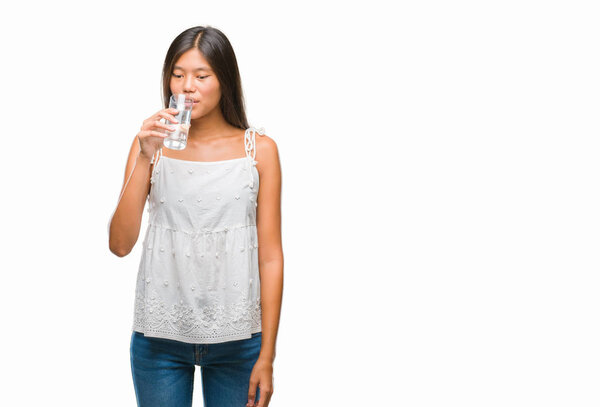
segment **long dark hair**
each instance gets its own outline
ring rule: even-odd
[[[169,101],[171,94],[170,83],[173,66],[182,54],[193,48],[197,48],[210,65],[220,84],[221,92],[220,107],[225,120],[233,126],[244,130],[249,128],[245,111],[245,106],[238,65],[234,51],[227,37],[218,29],[208,26],[197,26],[185,30],[174,39],[167,52],[162,71],[162,92],[164,108],[169,107]]]

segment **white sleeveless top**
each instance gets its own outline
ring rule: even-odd
[[[245,131],[246,157],[222,161],[206,162],[180,160],[163,156],[161,148],[156,154],[148,199],[149,223],[144,239],[136,286],[133,329],[147,336],[172,339],[189,343],[217,343],[250,338],[252,333],[261,332],[260,282],[258,264],[258,245],[256,215],[259,175],[256,166],[255,134],[264,135],[264,130],[251,127]]]

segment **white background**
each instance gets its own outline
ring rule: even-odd
[[[195,25],[211,25],[225,32],[237,53],[251,126],[262,127],[278,143],[283,173],[282,202],[285,267],[284,297],[275,364],[273,406],[545,406],[598,406],[600,399],[599,267],[598,112],[600,105],[599,14],[592,1],[441,1],[369,2],[308,0],[293,3],[268,1],[18,2],[0,12],[3,137],[0,164],[2,175],[2,369],[4,373],[1,405],[135,406],[129,352],[135,285],[141,238],[131,254],[120,259],[108,251],[107,223],[117,203],[129,148],[143,120],[161,108],[160,73],[167,47],[180,32]],[[203,405],[197,367],[194,406]]]

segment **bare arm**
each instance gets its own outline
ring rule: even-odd
[[[275,141],[267,136],[262,136],[260,145],[257,142],[257,157],[260,157],[260,185],[258,197],[257,218],[257,223],[259,246],[258,250],[261,294],[262,320],[262,344],[259,358],[273,364],[275,357],[276,340],[282,303],[284,257],[283,256],[281,232],[281,171],[278,150]]]
[[[267,406],[273,393],[273,364],[276,352],[276,339],[279,325],[283,288],[283,255],[281,237],[281,172],[278,152],[276,144],[271,138],[264,135],[256,145],[257,155],[259,159],[257,166],[260,177],[260,184],[257,203],[258,257],[259,265],[262,315],[262,329],[261,350],[252,371],[249,384],[247,407],[255,406],[256,388],[259,387],[260,397],[259,406]]]
[[[120,257],[125,256],[130,253],[138,239],[140,230],[143,212],[148,194],[150,189],[150,179],[152,167],[151,160],[142,154],[140,154],[140,148],[137,136],[136,136],[131,147],[125,171],[125,179],[117,206],[112,216],[109,228],[109,248],[111,252]]]

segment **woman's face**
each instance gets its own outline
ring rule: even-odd
[[[221,93],[219,81],[206,60],[197,48],[193,48],[182,54],[175,64],[170,81],[170,89],[173,94],[178,94],[183,93],[195,101],[192,112],[191,119],[197,119],[207,115],[215,109],[219,109],[219,104]]]

